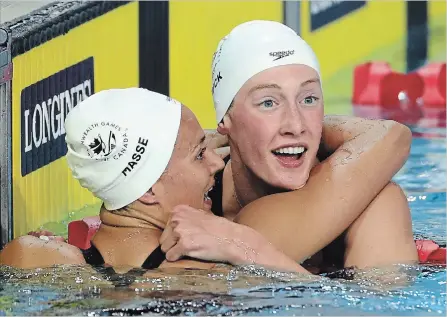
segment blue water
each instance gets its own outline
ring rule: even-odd
[[[424,131],[415,129],[416,131],[427,132],[431,132],[436,137],[428,138],[413,138],[412,146],[409,159],[399,173],[395,176],[394,180],[403,188],[407,195],[412,214],[414,232],[417,237],[423,237],[433,239],[439,244],[446,245],[446,163],[447,159],[446,152],[446,129],[440,129]]]
[[[300,276],[269,271],[251,267],[233,268],[219,272],[211,272],[195,270],[174,270],[154,271],[151,276],[141,277],[130,274],[111,274],[103,268],[101,274],[88,267],[64,267],[36,270],[15,270],[0,266],[0,315],[80,315],[97,316],[153,314],[160,315],[244,315],[249,316],[272,315],[299,315],[340,316],[357,315],[446,316],[446,267],[432,266],[399,266],[397,273],[387,268],[356,272],[357,279],[353,281],[338,279],[304,280]],[[415,236],[421,238],[430,238],[445,246],[446,238],[446,156],[445,129],[425,131],[414,130],[416,136],[428,132],[433,133],[430,137],[415,137],[409,159],[394,179],[406,192],[411,209]]]

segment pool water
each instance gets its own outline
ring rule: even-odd
[[[315,279],[288,273],[279,273],[248,266],[236,268],[222,267],[221,271],[213,272],[194,270],[155,270],[144,276],[133,273],[112,273],[107,268],[75,267],[59,267],[50,269],[22,270],[0,267],[0,315],[51,315],[132,316],[148,314],[163,315],[245,315],[249,316],[272,315],[317,315],[321,316],[354,315],[393,315],[446,316],[446,268],[438,266],[397,266],[366,271],[356,271],[356,280],[332,279],[325,277]],[[446,243],[446,129],[428,130],[414,129],[414,138],[410,158],[394,179],[406,192],[411,209],[415,236],[419,238],[431,238],[441,245]]]

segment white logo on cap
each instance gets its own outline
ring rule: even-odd
[[[112,122],[101,121],[101,122],[91,124],[83,133],[81,139],[81,143],[86,147],[89,157],[98,160],[103,160],[107,161],[111,158],[118,160],[126,153],[128,144],[128,138],[126,132],[127,130]]]

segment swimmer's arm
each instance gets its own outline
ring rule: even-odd
[[[228,238],[234,243],[228,244],[227,248],[228,254],[226,261],[234,265],[257,265],[269,269],[284,272],[290,272],[311,274],[299,264],[280,251],[258,232],[250,227],[238,224],[223,218],[218,218],[222,223],[224,222],[231,226],[231,234],[227,234]]]
[[[247,263],[247,257],[246,252],[241,249],[235,251],[234,260],[233,259],[234,264],[255,264],[266,268],[283,272],[294,272],[299,273],[310,274],[306,269],[280,251],[274,246],[267,241],[261,234],[258,240],[258,248],[255,252],[252,263]],[[260,234],[251,228],[247,227],[246,226],[246,230],[253,230],[256,234]],[[243,236],[241,241],[245,241]]]
[[[161,250],[166,253],[166,260],[171,263],[181,260],[185,256],[206,261],[229,263],[235,265],[247,265],[254,264],[276,270],[303,273],[308,273],[304,268],[278,250],[271,244],[258,232],[250,228],[200,210],[184,205],[178,205],[172,211],[171,219],[167,224],[160,238]]]
[[[30,235],[26,235],[15,239],[6,245],[0,253],[0,264],[25,269],[49,267],[55,265],[60,265],[64,264],[69,265],[82,265],[86,263],[80,250],[77,248],[64,242],[53,240],[44,240]]]
[[[322,149],[325,153],[327,157],[335,152],[334,151],[357,136],[365,134],[372,136],[373,129],[378,127],[385,120],[370,120],[362,118],[342,115],[326,115],[324,118],[322,136]],[[366,146],[370,146],[376,143],[376,139],[372,137],[370,138],[364,138],[365,143]],[[406,147],[409,146],[403,143],[396,146]]]
[[[228,247],[225,252],[218,256],[219,260],[210,259],[208,256],[202,256],[198,253],[202,252],[210,254],[209,246],[203,246],[200,241],[192,250],[186,247],[181,251],[184,256],[189,256],[198,260],[187,260],[181,259],[174,262],[165,262],[159,267],[164,268],[182,268],[215,269],[217,263],[226,263],[237,266],[246,265],[256,265],[268,269],[283,272],[287,272],[311,274],[299,264],[286,256],[271,245],[261,236],[257,239],[253,240],[250,232],[245,235],[239,235],[249,250],[233,246]],[[244,226],[247,230],[253,230],[256,234],[260,234],[252,229]],[[214,262],[202,262],[199,260],[212,261]]]
[[[280,250],[293,259],[299,261],[314,254],[330,243],[352,224],[355,219],[360,215],[403,165],[408,156],[411,143],[411,131],[405,126],[394,121],[357,119],[353,121],[348,121],[340,126],[340,117],[332,119],[332,129],[343,136],[351,138],[341,146],[328,158],[313,169],[307,184],[302,189],[291,192],[267,196],[257,200],[248,205],[240,212],[235,221],[253,228],[264,236]],[[328,146],[334,142],[329,138]],[[298,223],[301,229],[297,230]],[[334,134],[334,139],[339,137]],[[363,128],[358,127],[362,124]]]

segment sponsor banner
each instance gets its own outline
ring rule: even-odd
[[[48,29],[39,29],[40,38],[36,35],[32,35],[33,43],[17,39],[16,51],[13,59],[12,100],[12,198],[13,237],[17,237],[48,223],[57,224],[64,220],[76,218],[79,210],[91,209],[100,202],[79,184],[69,170],[65,157],[67,150],[65,139],[64,121],[67,114],[83,100],[94,93],[105,89],[116,88],[134,87],[139,85],[139,9],[138,2],[133,2],[119,6],[105,12],[101,11],[111,5],[103,2],[96,4],[92,2],[83,5],[92,7],[81,15],[62,12],[69,17],[65,20],[57,19],[57,27],[49,24]],[[85,14],[92,14],[92,18],[77,22],[76,18],[83,18]],[[51,31],[64,30],[61,34],[50,38]]]
[[[21,92],[21,175],[25,176],[39,169],[64,156],[68,150],[64,139],[65,135],[64,122],[66,117],[70,110],[87,97],[94,93],[94,59],[91,57],[83,61],[60,71],[53,75],[27,87]]]
[[[323,1],[319,0],[310,0],[309,6],[310,16],[311,31],[314,31],[326,25],[335,21],[352,12],[365,6],[367,1],[332,0],[327,0]]]

